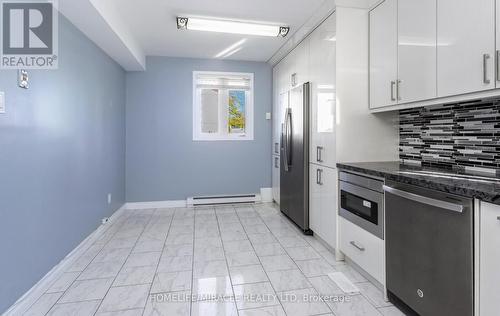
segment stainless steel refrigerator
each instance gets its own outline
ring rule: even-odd
[[[309,138],[310,84],[306,83],[295,88],[290,91],[288,108],[284,109],[285,113],[284,121],[282,125],[281,146],[280,187],[280,210],[289,218],[306,234],[313,234],[309,227]]]

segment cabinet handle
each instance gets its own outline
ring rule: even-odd
[[[400,85],[402,82],[403,81],[398,79],[397,81],[396,88],[396,93],[398,102],[400,99],[401,101],[400,89]]]
[[[316,176],[317,176],[316,183],[319,185],[323,185],[322,179],[322,175],[323,171],[322,169],[317,169]]]
[[[497,50],[496,53],[496,80],[499,81],[500,81],[500,50]]]
[[[350,241],[350,244],[356,248],[361,251],[365,251],[365,248],[363,246],[359,245],[354,241]]]
[[[322,157],[322,150],[325,149],[321,146],[317,146],[317,162],[323,162]]]
[[[396,101],[396,100],[394,96],[394,87],[396,83],[395,81],[391,81],[391,101]]]
[[[488,64],[488,60],[490,59],[490,55],[488,54],[483,54],[483,83],[486,84],[490,84],[490,80],[488,78],[487,68]]]

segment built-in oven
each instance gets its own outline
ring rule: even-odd
[[[384,240],[384,200],[383,181],[378,179],[370,178],[347,172],[340,172],[339,179],[339,215],[360,227],[380,238]]]

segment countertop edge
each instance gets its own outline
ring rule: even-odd
[[[383,178],[386,180],[398,182],[422,187],[447,193],[454,194],[471,198],[478,199],[485,202],[500,205],[500,192],[497,193],[480,190],[473,188],[441,183],[432,180],[432,178],[425,179],[417,178],[401,174],[397,174],[396,172],[392,172],[381,170],[377,170],[377,168],[371,168],[356,166],[356,163],[351,164],[347,163],[337,163],[337,168],[340,170],[351,171],[372,176]]]

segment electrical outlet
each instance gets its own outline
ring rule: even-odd
[[[269,112],[267,112],[266,115],[266,120],[271,120],[272,116],[273,115]]]
[[[5,96],[4,92],[0,92],[0,114],[4,114],[6,112],[5,105]]]
[[[111,204],[112,200],[112,194],[110,193],[108,193],[107,200],[108,204]]]

